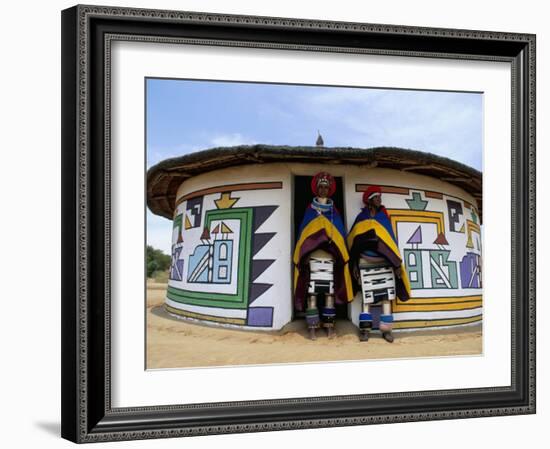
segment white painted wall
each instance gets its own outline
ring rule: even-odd
[[[6,447],[74,448],[73,444],[59,438],[60,371],[60,214],[60,10],[77,3],[69,0],[32,1],[6,3],[3,8],[4,22],[0,30],[4,63],[8,68],[2,71],[3,100],[1,106],[6,125],[2,130],[5,166],[25,167],[25,175],[35,182],[22,184],[20,170],[4,170],[0,180],[5,214],[1,226],[5,254],[12,256],[2,258],[4,318],[0,327],[3,367],[0,388],[3,404],[0,410],[4,424],[1,439]],[[544,381],[550,374],[548,351],[544,350],[550,341],[550,329],[544,318],[550,315],[550,304],[544,297],[545,274],[550,268],[550,263],[545,255],[550,248],[549,234],[543,230],[550,217],[543,203],[550,194],[550,183],[547,176],[539,176],[537,186],[539,202],[538,215],[538,248],[539,288],[538,315],[541,319],[538,329],[538,365],[538,415],[456,420],[264,433],[115,443],[98,443],[94,448],[178,448],[207,449],[231,445],[243,449],[258,447],[259,437],[263,448],[356,446],[362,444],[428,449],[433,448],[463,449],[467,445],[506,448],[532,446],[545,437],[550,414],[550,386]],[[550,78],[550,34],[546,4],[536,0],[480,2],[473,0],[444,4],[435,0],[372,2],[356,2],[349,0],[322,2],[224,0],[109,0],[110,5],[196,10],[215,12],[342,20],[363,22],[537,33],[538,58],[537,113],[538,165],[543,168],[550,166],[549,135],[545,124],[549,122],[550,86],[544,81]],[[48,255],[32,279],[32,284],[41,286],[40,297],[34,297],[31,313],[19,313],[16,305],[22,295],[22,288],[31,282],[24,268],[29,264],[28,236],[40,235],[41,254]],[[33,216],[40,217],[39,231],[36,220],[25,220],[31,209]],[[38,193],[43,200],[30,203],[20,198],[36,198]],[[277,383],[277,377],[267,380]]]
[[[244,183],[281,182],[282,188],[263,190],[241,190],[231,192],[231,198],[239,198],[231,209],[277,206],[275,210],[258,229],[257,233],[276,233],[252,259],[269,259],[275,262],[253,282],[274,285],[256,299],[250,307],[273,307],[273,327],[253,326],[252,330],[267,330],[280,329],[292,319],[291,284],[291,256],[292,252],[289,229],[291,218],[291,210],[289,200],[291,193],[291,173],[282,165],[273,166],[255,165],[228,168],[205,173],[187,180],[178,189],[177,198],[205,189]],[[207,212],[218,210],[215,201],[221,198],[221,193],[204,194],[201,215],[201,227],[186,229],[184,222],[182,251],[180,258],[184,260],[184,277],[182,281],[170,280],[168,285],[180,289],[207,293],[209,292],[237,294],[238,236],[234,236],[233,269],[231,284],[200,284],[188,282],[189,258],[201,242],[200,238],[203,231]],[[247,309],[233,309],[213,307],[204,307],[172,302],[167,298],[167,303],[180,310],[191,311],[219,317],[231,316],[247,319]],[[176,215],[187,214],[187,200],[178,205]],[[234,220],[234,229],[240,228],[238,221]],[[177,236],[174,232],[172,244],[177,243]]]

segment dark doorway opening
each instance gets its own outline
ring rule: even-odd
[[[312,201],[314,196],[311,189],[311,184],[312,176],[294,176],[294,200],[293,211],[294,215],[293,250],[297,242],[299,228],[304,216],[305,210]],[[344,224],[344,228],[347,229],[345,215],[343,185],[343,181],[342,177],[334,177],[336,184],[336,191],[332,198],[333,201],[342,218]],[[336,304],[336,318],[348,319],[348,304]],[[305,313],[294,310],[294,318],[303,318]],[[323,298],[321,297],[321,302],[320,307],[323,303]]]

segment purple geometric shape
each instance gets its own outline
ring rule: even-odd
[[[481,275],[480,271],[481,269],[479,261],[479,255],[472,253],[467,253],[464,257],[460,263],[461,280],[461,284],[462,288],[481,288]]]
[[[456,230],[456,225],[460,222],[460,218],[463,214],[463,210],[461,204],[455,201],[447,200],[448,211],[449,221],[449,225],[450,231],[455,232],[461,232]]]
[[[173,280],[181,281],[183,277],[183,272],[184,260],[180,260],[179,257],[182,251],[183,247],[178,247],[173,250],[171,269],[170,272],[170,279]]]
[[[190,214],[193,220],[192,227],[195,228],[201,225],[202,208],[203,202],[203,196],[190,199],[187,202],[186,210],[191,212]]]
[[[265,222],[278,207],[279,206],[260,206],[254,208],[254,213],[253,232],[256,232],[259,227]]]
[[[252,256],[254,256],[277,234],[275,233],[258,233],[253,235],[253,241]]]
[[[249,305],[269,289],[273,284],[258,283],[254,283],[250,285],[249,300]]]
[[[266,327],[272,327],[273,321],[273,307],[252,307],[248,309],[247,325],[251,326]]]
[[[183,278],[183,274],[184,260],[178,260],[176,263],[177,271],[178,269],[179,276],[177,280],[181,281]],[[176,280],[175,278],[172,279]]]
[[[421,244],[422,242],[422,232],[420,224],[418,227],[410,238],[407,242],[407,243],[414,244]]]
[[[253,260],[252,263],[252,269],[251,280],[254,281],[276,260]]]

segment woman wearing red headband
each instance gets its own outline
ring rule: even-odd
[[[312,202],[306,209],[298,234],[298,238],[293,259],[295,270],[294,282],[295,306],[297,310],[303,310],[307,296],[306,321],[311,339],[316,339],[316,329],[323,325],[327,330],[329,339],[334,336],[335,312],[335,303],[345,303],[351,301],[353,297],[351,279],[348,267],[349,256],[345,240],[345,229],[340,215],[330,197],[335,193],[336,185],[334,178],[326,172],[320,172],[313,177],[311,184],[312,191],[315,196]],[[318,297],[322,293],[324,297],[324,303],[319,317]]]
[[[358,215],[347,239],[350,255],[350,263],[353,268],[354,276],[363,293],[363,305],[359,320],[360,334],[361,341],[367,341],[369,337],[369,332],[372,328],[373,320],[370,308],[373,304],[379,304],[382,308],[379,327],[384,339],[391,343],[394,339],[392,332],[393,317],[392,312],[392,302],[397,296],[403,301],[410,299],[410,284],[401,257],[386,208],[382,205],[381,190],[380,186],[369,186],[363,194],[363,202],[365,206]]]

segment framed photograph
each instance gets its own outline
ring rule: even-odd
[[[535,413],[535,35],[524,34],[77,5],[62,12],[62,436],[74,442],[94,442]]]

